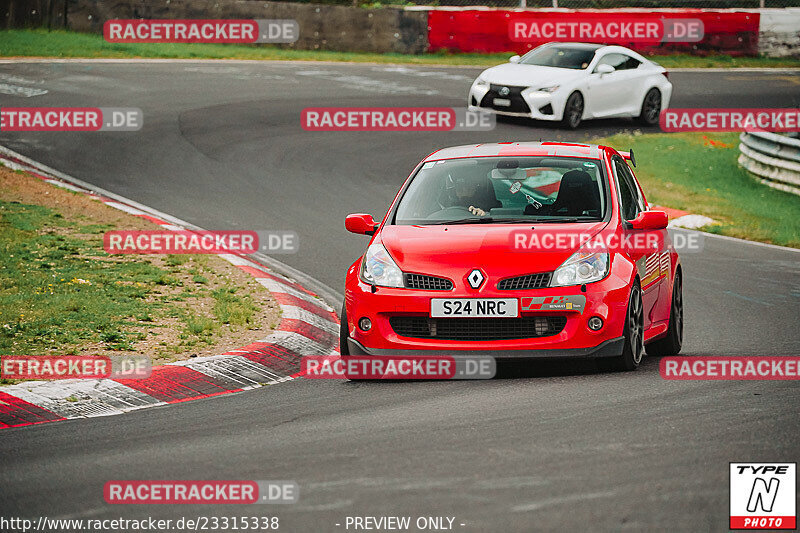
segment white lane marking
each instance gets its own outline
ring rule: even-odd
[[[354,89],[359,89],[364,91],[391,94],[436,95],[440,92],[430,89],[423,89],[416,87],[397,83],[385,80],[374,79],[363,76],[355,75],[348,75],[327,71],[299,71],[295,73],[300,76],[306,76],[323,79],[340,83]]]
[[[109,206],[130,214],[135,215],[143,215],[146,214],[142,211],[133,207],[128,206],[128,205],[113,201],[106,201],[105,204]]]
[[[512,507],[512,512],[526,512],[538,510],[542,508],[554,505],[560,505],[573,502],[596,499],[609,498],[614,496],[618,493],[615,491],[598,492],[570,495],[555,498],[550,498]]]
[[[327,332],[338,336],[339,330],[339,324],[326,319],[316,314],[299,307],[290,305],[281,305],[282,314],[282,318],[289,319],[294,319],[309,323],[314,326]]]
[[[284,283],[275,281],[268,278],[255,278],[257,282],[266,288],[272,293],[282,293],[290,295],[316,305],[326,310],[333,311],[327,305],[319,299],[305,293],[299,290],[295,289]]]
[[[276,332],[257,342],[263,342],[278,345],[299,355],[327,355],[330,349],[298,333],[286,331],[276,331]]]
[[[113,415],[164,403],[149,395],[111,380],[75,380],[26,382],[3,388],[4,392],[41,407],[66,418],[78,418]]]
[[[427,78],[432,78],[441,80],[464,81],[472,82],[474,78],[459,74],[452,74],[445,72],[436,71],[420,70],[403,66],[391,66],[389,67],[373,67],[372,70],[378,72],[384,72],[401,74],[418,77]]]
[[[0,94],[23,97],[31,97],[43,95],[48,93],[46,89],[41,89],[25,87],[4,83],[0,83]]]
[[[216,75],[223,75],[234,79],[243,80],[283,80],[287,78],[283,75],[259,73],[251,70],[243,69],[233,66],[219,66],[209,65],[207,66],[202,65],[186,67],[182,70],[189,72]]]
[[[41,80],[36,80],[12,74],[0,73],[0,80],[13,84],[28,85],[43,85],[45,81]]]
[[[239,355],[219,355],[210,357],[198,358],[179,362],[180,365],[221,381],[233,384],[238,388],[247,389],[258,387],[262,384],[274,384],[286,380],[287,376],[280,374],[264,366]]]

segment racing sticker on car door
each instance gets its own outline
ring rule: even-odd
[[[555,310],[563,311],[568,310],[582,312],[585,306],[586,297],[578,294],[571,296],[532,297],[521,297],[521,307],[522,311]]]
[[[641,258],[637,263],[637,268],[639,272],[641,280],[641,285],[643,290],[656,283],[668,275],[670,260],[668,251],[661,252],[647,255],[646,258]],[[642,272],[642,260],[644,260],[644,272]]]

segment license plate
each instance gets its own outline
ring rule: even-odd
[[[431,317],[436,318],[451,318],[455,317],[474,318],[519,317],[518,300],[513,298],[493,299],[485,299],[469,298],[455,299],[433,298],[431,301]]]
[[[496,106],[502,106],[507,107],[511,106],[511,100],[509,99],[495,98],[492,103]]]

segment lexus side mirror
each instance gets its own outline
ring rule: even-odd
[[[379,224],[375,222],[371,214],[349,214],[345,220],[345,227],[348,231],[356,234],[369,235],[373,235],[377,229]]]
[[[659,230],[667,228],[668,222],[668,217],[666,213],[662,211],[642,211],[635,219],[630,222],[632,228],[638,230]]]
[[[520,61],[521,57],[520,55],[514,55],[509,58],[509,62],[512,63],[517,63]]]
[[[599,73],[602,75],[611,73],[615,72],[615,68],[613,66],[606,64],[601,64],[596,67],[595,72]]]

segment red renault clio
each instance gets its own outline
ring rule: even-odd
[[[498,358],[599,358],[603,367],[628,371],[638,367],[644,354],[673,355],[681,350],[683,319],[680,261],[666,235],[667,215],[651,209],[627,161],[635,165],[632,153],[619,152],[607,146],[548,142],[518,142],[471,145],[442,149],[425,158],[411,173],[380,224],[367,214],[350,214],[344,223],[348,231],[373,236],[365,252],[347,271],[339,350],[342,355],[491,355]]]

